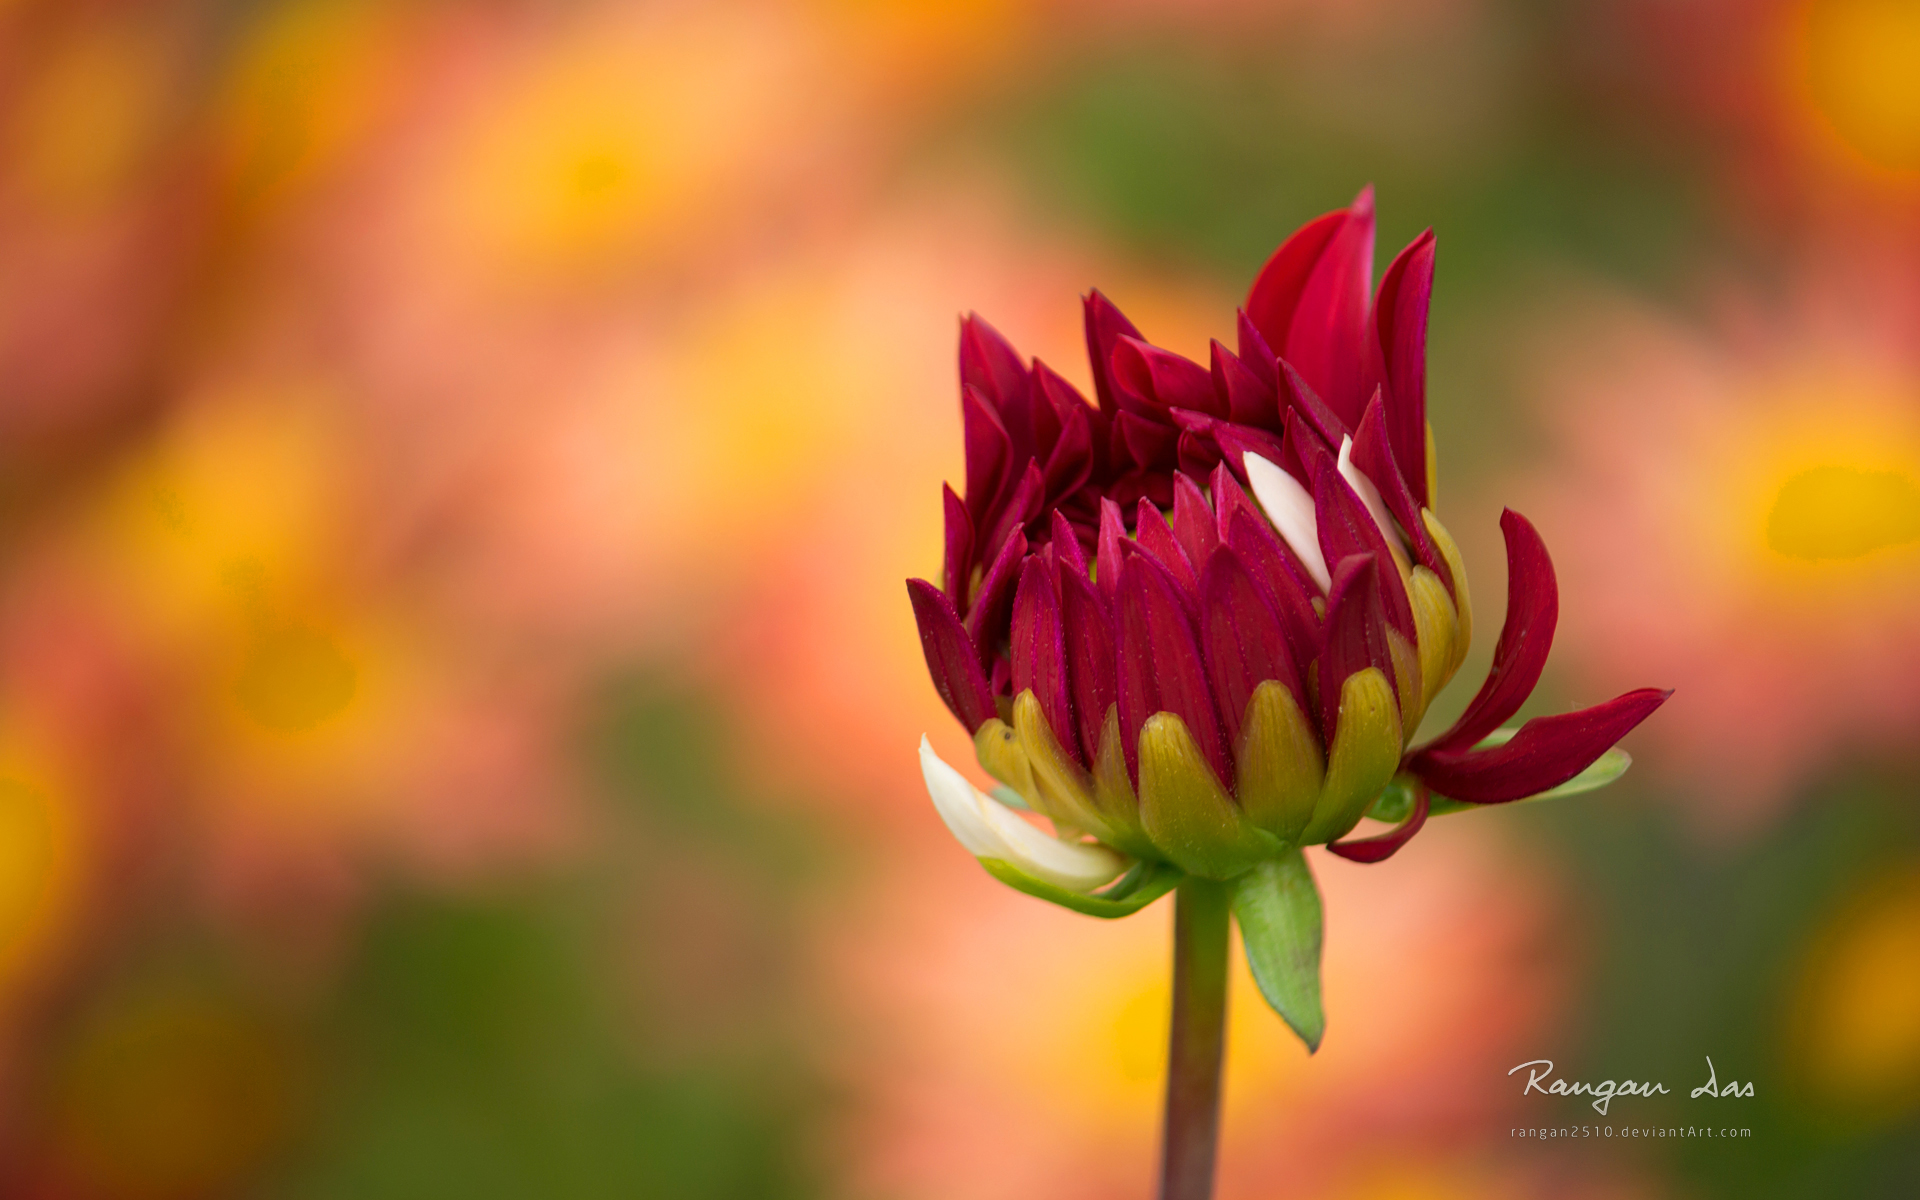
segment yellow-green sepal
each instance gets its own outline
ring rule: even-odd
[[[1174,889],[1185,875],[1178,868],[1163,862],[1138,862],[1104,891],[1088,894],[1078,893],[1032,876],[1017,866],[1002,859],[982,858],[978,862],[995,878],[1018,891],[1089,916],[1111,920],[1132,915]]]
[[[1321,992],[1322,906],[1313,876],[1300,850],[1294,848],[1282,856],[1259,864],[1233,882],[1232,908],[1253,976],[1265,999],[1313,1053],[1317,1050],[1326,1027]]]
[[[1322,844],[1340,838],[1352,829],[1397,771],[1401,755],[1401,727],[1396,693],[1378,667],[1368,667],[1349,676],[1343,683],[1335,737],[1328,756],[1326,775],[1321,796],[1301,844]]]
[[[1278,680],[1260,682],[1249,699],[1237,750],[1237,787],[1240,803],[1248,818],[1286,844],[1296,844],[1312,818],[1325,782],[1325,757],[1319,738],[1290,689]]]
[[[1254,825],[1222,786],[1182,719],[1176,713],[1158,712],[1146,720],[1139,739],[1139,799],[1143,828],[1161,855],[1189,873],[1205,879],[1228,880],[1285,848],[1277,838]]]

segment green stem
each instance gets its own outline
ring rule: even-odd
[[[1230,886],[1225,884],[1188,876],[1176,892],[1173,1003],[1163,1142],[1160,1200],[1210,1200],[1217,1146],[1225,1030]]]

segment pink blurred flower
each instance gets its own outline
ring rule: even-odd
[[[1920,294],[1899,271],[1830,257],[1779,307],[1706,331],[1620,300],[1584,302],[1543,349],[1536,381],[1558,445],[1533,485],[1545,530],[1587,549],[1567,562],[1569,585],[1590,599],[1567,617],[1566,642],[1585,682],[1594,688],[1653,669],[1679,689],[1669,719],[1645,735],[1710,814],[1742,823],[1761,819],[1840,752],[1906,752],[1920,712],[1920,468]]]
[[[842,1148],[847,1193],[941,1200],[1130,1195],[1151,1165],[1166,1049],[1168,906],[1127,922],[1095,922],[1030,901],[937,853],[926,853],[871,881],[874,896],[851,898],[861,918],[831,920],[825,972],[853,1016],[853,1033],[836,1049],[856,1102]],[[1421,1178],[1422,1164],[1455,1162],[1509,1113],[1515,1100],[1503,1072],[1535,1052],[1564,993],[1567,957],[1551,948],[1557,903],[1543,876],[1486,840],[1487,829],[1444,823],[1385,876],[1314,852],[1337,931],[1328,941],[1325,982],[1334,1023],[1312,1060],[1272,1015],[1243,967],[1236,967],[1230,1002],[1222,1199],[1271,1195],[1275,1179],[1287,1178],[1289,1195],[1376,1195],[1388,1176]]]

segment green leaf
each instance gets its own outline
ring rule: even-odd
[[[1300,850],[1294,848],[1279,858],[1263,862],[1233,882],[1232,906],[1254,978],[1267,1002],[1306,1044],[1310,1053],[1318,1050],[1325,1024],[1321,995],[1322,906],[1314,879]]]
[[[1037,878],[1004,859],[982,858],[978,862],[995,878],[1019,891],[1087,915],[1107,919],[1129,916],[1171,891],[1183,877],[1183,871],[1167,863],[1138,863],[1104,892],[1091,894],[1077,893]]]
[[[1031,807],[1021,795],[1011,787],[1002,785],[994,788],[988,793],[992,798],[1007,808],[1018,811],[1031,811]]]
[[[1631,766],[1631,757],[1626,751],[1614,746],[1577,775],[1552,789],[1498,805],[1475,804],[1433,795],[1430,802],[1429,817],[1475,809],[1507,806],[1576,795],[1603,787],[1617,780]],[[1394,824],[1404,821],[1411,812],[1415,779],[1405,774],[1395,777],[1376,799],[1366,814],[1370,818]],[[1475,745],[1475,750],[1505,745],[1517,732],[1517,728],[1510,727],[1497,730]]]

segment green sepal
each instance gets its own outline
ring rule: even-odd
[[[1321,992],[1322,906],[1313,877],[1301,851],[1294,848],[1281,857],[1263,862],[1233,882],[1232,910],[1238,922],[1250,968],[1264,998],[1313,1053],[1322,1041],[1325,1023]]]
[[[981,865],[999,881],[1024,893],[1089,916],[1111,919],[1132,915],[1174,889],[1184,876],[1183,872],[1170,864],[1158,862],[1139,862],[1104,892],[1089,894],[1077,893],[1032,876],[1017,866],[1002,859],[980,858]]]
[[[1609,749],[1580,773],[1551,789],[1512,801],[1489,804],[1464,802],[1432,794],[1429,817],[1475,809],[1499,807],[1567,797],[1599,789],[1615,781],[1625,773],[1632,761],[1629,754],[1617,746]],[[1395,777],[1367,811],[1369,818],[1396,824],[1406,819],[1411,811],[1415,779],[1405,774]],[[1497,747],[1511,740],[1518,730],[1512,727],[1499,729],[1475,745],[1475,749]]]

